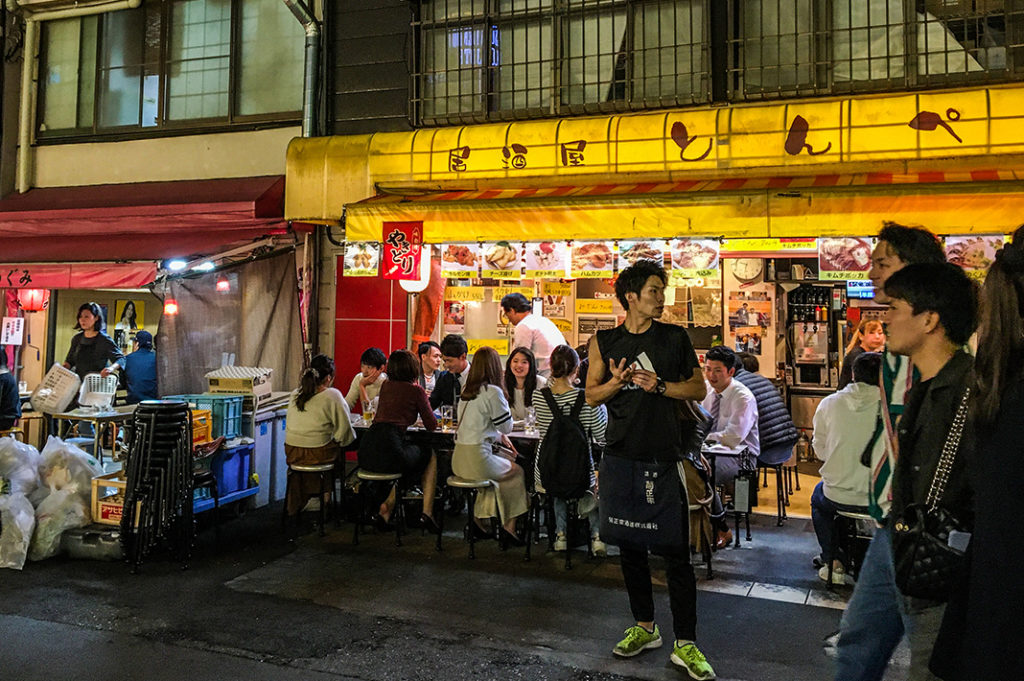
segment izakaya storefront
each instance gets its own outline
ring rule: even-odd
[[[569,344],[583,344],[595,330],[616,324],[623,314],[610,290],[616,273],[639,256],[659,259],[672,274],[666,320],[687,326],[698,350],[722,342],[759,356],[761,373],[788,383],[795,417],[807,423],[820,396],[834,390],[846,334],[861,319],[878,313],[864,289],[873,237],[886,220],[926,227],[946,238],[952,257],[981,275],[1000,242],[1023,218],[1024,88],[1012,87],[638,114],[423,130],[412,133],[293,140],[288,152],[287,218],[331,225],[332,238],[345,244],[338,260],[335,354],[346,358],[375,343],[388,350],[416,339],[461,332],[473,346],[491,345],[507,353],[509,333],[497,303],[506,292],[521,291],[561,328]],[[389,236],[399,234],[410,243],[427,243],[434,265],[414,303],[385,278],[396,274],[380,264]],[[386,289],[388,333],[351,336],[365,314],[342,310],[353,300],[365,301],[374,288]],[[920,124],[940,114],[944,125]],[[354,348],[352,337],[368,339]]]

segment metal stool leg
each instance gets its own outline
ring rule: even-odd
[[[469,559],[475,559],[475,534],[473,526],[475,522],[475,508],[477,497],[477,490],[474,489],[469,491],[468,512],[466,531],[469,539]]]

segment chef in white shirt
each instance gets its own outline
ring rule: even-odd
[[[515,327],[512,348],[523,347],[530,349],[536,358],[538,374],[546,378],[550,378],[550,357],[554,348],[567,343],[562,333],[552,321],[538,314],[533,314],[531,304],[522,293],[511,293],[504,296],[501,301],[501,307],[506,316]]]

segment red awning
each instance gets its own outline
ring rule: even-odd
[[[140,288],[154,281],[157,270],[156,262],[139,262],[123,263],[109,262],[60,264],[32,263],[26,262],[8,264],[0,266],[0,288],[65,289],[93,289],[108,288],[123,289]]]
[[[160,260],[173,257],[193,258],[213,254],[239,244],[288,229],[283,217],[284,176],[142,183],[32,189],[24,194],[17,194],[0,201],[0,233],[4,237],[0,258],[7,262],[75,262],[125,260]]]

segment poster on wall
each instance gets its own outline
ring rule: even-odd
[[[613,253],[615,244],[611,241],[578,241],[573,244],[571,251],[571,276],[575,278],[611,278],[613,274],[614,260]]]
[[[1004,244],[1004,235],[983,235],[981,236],[950,236],[945,238],[945,250],[947,258],[950,262],[961,267],[970,278],[978,280],[983,280],[989,268],[995,259],[996,253]]]
[[[518,280],[522,279],[522,260],[523,246],[522,242],[504,241],[485,243],[482,248],[483,256],[481,270],[481,276],[485,278],[498,279],[509,279]]]
[[[867,238],[847,237],[829,238],[819,238],[818,243],[819,277],[822,281],[866,280],[871,266],[872,240]]]
[[[674,280],[702,278],[716,275],[719,268],[720,244],[717,239],[702,239],[680,238],[671,241],[671,275]]]
[[[6,347],[7,346],[21,345],[23,343],[24,325],[24,318],[20,317],[2,317],[2,330],[0,330],[0,346]]]
[[[455,243],[443,245],[441,258],[442,276],[449,278],[457,278],[469,279],[477,277],[480,257],[480,246],[476,243]]]
[[[444,300],[444,310],[443,325],[445,334],[456,334],[463,335],[465,332],[465,302],[456,300]]]
[[[382,231],[383,243],[383,278],[390,280],[416,280],[419,276],[423,237],[423,222],[384,222]]]
[[[768,292],[756,290],[730,292],[727,308],[729,333],[733,338],[733,349],[737,352],[747,352],[758,356],[762,355],[763,342],[771,325],[772,303]]]
[[[345,249],[345,254],[343,264],[343,276],[356,277],[373,277],[378,276],[381,251],[381,244],[376,242],[347,242]]]
[[[591,337],[599,331],[614,328],[618,325],[618,320],[613,316],[611,317],[579,317],[577,320],[577,343],[582,344],[588,343]]]
[[[568,256],[568,247],[566,242],[548,241],[537,243],[528,243],[524,245],[525,255],[525,277],[530,278],[561,278],[565,276]]]
[[[641,260],[651,260],[660,266],[664,266],[664,257],[668,247],[667,241],[658,239],[653,240],[627,241],[620,241],[617,260],[618,268],[620,272],[627,267],[632,265]]]

